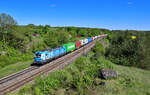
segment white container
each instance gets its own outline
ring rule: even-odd
[[[80,40],[81,44],[82,47],[84,44],[84,40]]]

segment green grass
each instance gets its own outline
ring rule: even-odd
[[[32,61],[27,61],[25,62],[19,62],[15,64],[9,65],[5,67],[0,69],[0,78],[4,77],[13,73],[17,72],[26,68],[29,67]]]
[[[102,81],[106,82],[106,86],[98,86],[94,88],[96,89],[88,91],[94,94],[92,95],[150,95],[150,71],[148,71],[132,67],[128,67],[116,65],[114,65],[114,69],[118,72],[118,78],[116,79],[108,80],[104,80]]]

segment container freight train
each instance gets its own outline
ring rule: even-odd
[[[53,60],[66,54],[70,52],[74,51],[74,50],[79,48],[97,39],[101,39],[106,36],[107,36],[107,34],[103,35],[105,34],[101,35],[100,35],[93,37],[89,37],[85,39],[74,42],[69,43],[62,45],[64,46],[58,47],[54,49],[39,51],[35,53],[34,62],[30,65],[36,65],[36,64],[40,65],[48,63]]]

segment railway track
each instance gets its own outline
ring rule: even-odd
[[[63,68],[66,65],[75,60],[86,52],[87,52],[94,46],[95,42],[95,41],[92,42],[76,50],[75,51],[68,54],[51,62],[50,63],[40,67],[33,66],[17,73],[11,75],[2,79],[0,79],[0,95],[4,95],[9,92],[13,91],[27,83],[31,81],[36,77],[40,75],[42,75],[48,72],[51,72],[57,69]]]
[[[32,66],[30,67],[16,73],[12,74],[1,79],[0,80],[0,85],[7,82],[8,81],[9,81],[19,76],[24,74],[33,70],[38,69],[38,67],[36,66]]]

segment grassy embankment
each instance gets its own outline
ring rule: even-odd
[[[27,61],[25,62],[19,62],[15,64],[9,65],[1,69],[0,70],[0,78],[4,77],[13,73],[15,73],[26,68],[30,66],[31,62],[34,62],[32,61]]]

